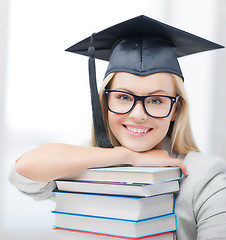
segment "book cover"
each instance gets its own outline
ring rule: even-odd
[[[178,179],[182,177],[181,169],[177,167],[130,167],[113,167],[99,168],[95,168],[83,170],[75,174],[73,174],[61,179],[73,179],[93,181],[106,181],[134,183],[155,183],[163,181],[169,181]]]
[[[119,182],[97,181],[74,180],[56,180],[57,187],[59,191],[79,192],[88,193],[110,194],[115,195],[139,196],[145,196],[143,197],[158,195],[166,193],[171,193],[179,191],[179,182],[175,180],[176,181],[164,181],[160,183],[146,184],[148,183],[131,183]]]
[[[74,193],[70,192],[54,191],[56,196],[56,206],[55,210],[61,212],[66,212],[91,215],[108,217],[125,219],[132,220],[138,220],[143,219],[169,214],[174,212],[174,205],[175,203],[174,194],[165,194],[148,197],[138,197],[130,196],[110,195],[97,194],[85,193]]]
[[[133,221],[135,220],[130,220],[111,218],[88,215],[86,215],[69,213],[65,213],[54,211],[52,212],[55,214],[56,226],[53,227],[68,229],[86,231],[97,233],[107,234],[128,237],[143,237],[147,236],[171,231],[175,231],[177,227],[176,218],[176,214],[171,214],[163,216],[157,217],[141,220]]]
[[[53,229],[57,232],[56,233],[57,240],[73,240],[77,239],[86,240],[175,240],[174,232],[168,232],[154,235],[150,235],[148,236],[135,238],[133,237],[125,237],[113,235],[106,234],[96,233],[85,231],[74,230],[68,229],[59,228],[55,228]]]

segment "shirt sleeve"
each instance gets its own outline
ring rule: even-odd
[[[199,187],[195,189],[194,198],[194,210],[195,218],[197,222],[197,240],[221,240],[226,239],[226,161],[222,159],[218,158],[214,165],[210,164],[210,166],[203,170],[205,173],[203,178],[199,183]],[[202,169],[199,170],[202,171]]]
[[[9,177],[9,182],[17,188],[20,192],[33,198],[33,199],[38,201],[48,199],[55,200],[55,196],[53,192],[52,191],[56,188],[56,184],[54,181],[48,182],[42,182],[34,181],[23,176],[18,173],[15,168],[15,163],[14,161],[11,165]],[[20,156],[27,151],[24,151],[23,153],[18,156]]]

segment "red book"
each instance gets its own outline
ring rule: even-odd
[[[175,237],[174,232],[169,232],[152,235],[147,236],[143,237],[134,238],[132,237],[126,237],[113,235],[98,233],[91,232],[85,231],[73,230],[61,228],[54,228],[55,231],[56,229],[56,234],[57,240],[63,240],[61,239],[68,240],[78,239],[87,240],[175,240]]]

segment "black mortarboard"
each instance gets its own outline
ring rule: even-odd
[[[224,48],[222,46],[207,40],[181,30],[165,24],[145,16],[141,15],[113,26],[95,34],[72,46],[65,51],[67,51],[89,56],[89,71],[93,117],[95,133],[96,145],[102,147],[113,147],[107,138],[102,116],[102,115],[96,82],[95,63],[94,58],[110,61],[105,76],[112,72],[127,72],[138,75],[143,76],[159,72],[167,72],[175,74],[179,76],[183,79],[183,77],[177,58],[195,53],[221,48]]]

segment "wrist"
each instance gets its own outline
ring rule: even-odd
[[[119,160],[118,164],[134,165],[133,164],[132,155],[133,155],[131,150],[128,149],[122,146],[118,147],[115,147],[115,149],[118,153],[117,154],[117,159]]]
[[[120,147],[109,148],[91,147],[90,149],[92,152],[92,156],[88,161],[87,159],[85,160],[86,164],[84,168],[90,168],[107,167],[111,166],[122,165],[126,164],[127,165],[131,165],[131,151],[125,148],[126,147],[118,146]]]

